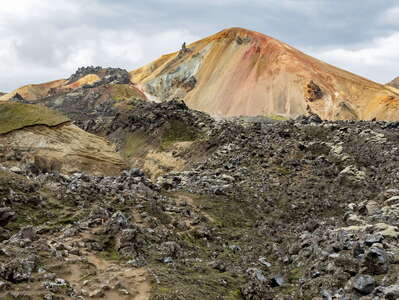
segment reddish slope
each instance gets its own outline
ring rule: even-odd
[[[133,82],[138,82],[146,93],[163,100],[181,96],[190,107],[217,115],[227,116],[244,115],[280,115],[291,117],[305,113],[308,108],[326,119],[371,119],[375,117],[379,119],[398,119],[398,95],[394,90],[332,66],[309,56],[275,39],[259,33],[239,28],[231,28],[189,45],[178,52],[166,55],[144,67],[131,72]]]

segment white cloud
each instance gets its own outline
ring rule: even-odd
[[[24,84],[42,82],[66,77],[73,72],[80,66],[95,65],[121,67],[130,70],[147,63],[168,51],[176,51],[184,41],[193,41],[198,38],[185,29],[168,29],[150,33],[143,33],[129,27],[109,28],[86,22],[87,18],[96,18],[100,16],[111,18],[116,18],[121,7],[103,4],[96,0],[90,1],[90,5],[86,5],[89,1],[63,0],[52,1],[48,0],[19,0],[12,2],[8,2],[0,11],[0,76],[0,91],[8,91]]]
[[[390,8],[383,12],[380,17],[379,20],[381,23],[386,24],[390,24],[399,25],[399,6],[395,6],[395,7]]]
[[[237,6],[244,7],[253,6],[258,7],[267,14],[269,10],[264,10],[272,8],[272,9],[294,11],[305,14],[315,14],[317,10],[322,8],[326,4],[321,1],[317,0],[285,0],[281,1],[269,0],[203,0],[189,4],[195,6],[219,6],[232,7]],[[182,5],[189,3],[187,0],[163,0],[171,4]]]
[[[342,68],[363,76],[370,79],[384,83],[391,81],[394,77],[399,76],[399,31],[390,35],[372,40],[368,45],[355,49],[348,49],[344,48],[332,49],[324,51],[310,51],[314,56],[331,64]]]

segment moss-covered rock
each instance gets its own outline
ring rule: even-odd
[[[126,100],[137,99],[146,100],[146,98],[144,94],[136,88],[130,84],[111,84],[110,86],[109,84],[110,90],[110,95],[113,100],[120,101]]]
[[[69,121],[70,119],[60,113],[41,105],[25,104],[8,102],[0,104],[0,134],[4,134],[15,130],[30,126],[39,125],[45,125],[51,127],[56,126]]]

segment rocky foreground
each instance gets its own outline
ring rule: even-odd
[[[285,121],[277,121],[262,117],[216,121],[205,114],[189,110],[184,104],[176,101],[159,104],[138,101],[130,104],[131,108],[121,111],[106,108],[107,117],[83,122],[79,115],[75,121],[81,128],[103,136],[114,142],[123,156],[132,166],[116,176],[96,176],[79,172],[64,174],[61,170],[44,168],[42,164],[20,160],[18,165],[10,166],[5,147],[0,175],[0,299],[133,299],[137,300],[196,299],[256,300],[263,299],[399,299],[399,176],[399,123],[371,122],[325,122],[314,116]],[[153,162],[162,155],[173,162],[167,167]],[[20,151],[13,148],[13,162]],[[132,167],[140,159],[139,168]]]

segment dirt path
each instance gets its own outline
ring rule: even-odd
[[[95,300],[99,299],[112,300],[149,300],[151,293],[151,282],[149,272],[144,268],[134,268],[128,265],[115,261],[108,260],[100,256],[96,253],[85,249],[81,249],[81,255],[72,257],[67,265],[65,275],[61,277],[68,281],[75,289],[87,291],[84,299],[91,299]],[[94,229],[81,233],[80,235],[66,240],[64,244],[69,245],[83,238],[88,238],[92,236]]]

